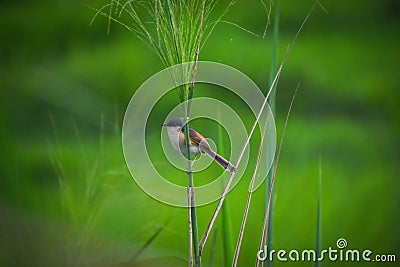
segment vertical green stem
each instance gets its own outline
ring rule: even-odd
[[[279,0],[275,0],[274,4],[273,19],[273,30],[272,35],[271,54],[270,67],[269,84],[268,88],[272,85],[277,69],[277,52],[278,48],[279,26]],[[272,234],[273,204],[273,197],[272,199],[273,193],[269,196],[271,197],[270,204],[271,208],[269,210],[269,219],[267,233],[267,237],[265,241],[265,245],[266,245],[269,252],[272,248]],[[276,103],[275,95],[276,87],[275,87],[268,100],[273,115],[275,116],[275,101]],[[267,181],[265,190],[266,200],[266,204],[267,206],[269,192],[272,180],[272,172],[268,173]],[[272,266],[272,262],[268,259],[264,262],[264,266]],[[273,165],[276,163],[274,161]]]
[[[278,41],[279,35],[279,0],[275,0],[274,4],[273,21],[273,28],[272,37],[270,66],[271,66],[270,70],[269,81],[269,86],[271,86],[276,74],[278,62],[277,64]],[[269,104],[271,108],[273,113],[275,113],[275,95],[276,95],[273,91],[270,95]],[[272,90],[276,90],[276,86],[275,88]]]
[[[194,266],[199,267],[201,266],[201,261],[200,250],[198,240],[198,231],[196,211],[194,190],[192,170],[192,166],[190,154],[190,146],[189,125],[188,123],[190,115],[191,105],[191,101],[193,96],[196,72],[200,47],[200,43],[202,32],[203,23],[205,6],[205,1],[203,1],[200,21],[199,30],[197,34],[197,45],[189,82],[187,93],[187,98],[185,110],[185,122],[184,128],[185,142],[187,157],[187,164],[188,186],[188,194],[190,220],[192,233],[192,247],[194,258]]]
[[[187,101],[185,101],[185,112],[184,110],[185,118],[184,130],[186,151],[187,163],[188,190],[188,199],[191,228],[192,240],[192,247],[194,258],[194,266],[198,267],[201,266],[201,262],[199,254],[198,237],[198,231],[196,211],[195,203],[194,188],[193,178],[192,171],[192,166],[190,150],[189,124],[190,107],[190,103],[192,99],[193,93],[193,87],[194,83],[190,83],[187,97]]]
[[[316,225],[317,223],[316,232],[315,247],[315,251],[316,255],[320,255],[321,247],[321,231],[322,227],[321,224],[322,196],[322,169],[321,156],[319,159],[319,165],[318,186],[318,195],[317,216],[317,220]],[[317,258],[314,265],[316,267],[320,267],[320,260],[319,262]]]

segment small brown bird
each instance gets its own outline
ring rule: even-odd
[[[206,154],[216,161],[217,163],[225,169],[230,172],[236,172],[236,167],[231,164],[231,163],[215,152],[211,148],[207,141],[203,136],[193,129],[189,127],[190,147],[190,151],[191,155],[197,156],[199,153]],[[167,127],[168,136],[172,145],[176,150],[181,152],[182,154],[186,156],[186,151],[184,130],[183,128],[184,124],[182,120],[178,118],[171,118],[165,123],[161,125]]]

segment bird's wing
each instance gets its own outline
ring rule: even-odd
[[[191,141],[191,145],[199,145],[201,141],[205,139],[203,136],[191,128],[189,128],[189,134]]]
[[[207,153],[205,152],[211,151],[211,149],[206,139],[199,133],[191,128],[189,128],[189,134],[191,141],[191,145],[195,145],[200,146],[200,151],[203,153]]]

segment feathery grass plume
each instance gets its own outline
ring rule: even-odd
[[[150,47],[160,59],[166,68],[168,67],[187,62],[193,62],[197,61],[199,51],[209,37],[217,24],[236,1],[230,0],[219,16],[212,22],[210,16],[219,0],[200,0],[196,1],[176,0],[149,0],[145,1],[123,0],[112,0],[101,8],[93,8],[96,12],[91,23],[95,20],[98,15],[105,16],[108,20],[108,32],[110,28],[111,21],[118,23],[134,34],[141,40]],[[183,70],[185,73],[179,73],[180,77],[185,77],[187,82],[194,81],[195,68]],[[179,93],[181,102],[190,99],[189,94],[189,86],[184,86],[179,89]]]
[[[54,129],[54,134],[56,138],[56,145],[50,145],[49,150],[51,161],[58,178],[60,194],[60,201],[61,207],[65,221],[69,222],[71,232],[60,236],[64,242],[72,244],[73,257],[64,259],[70,265],[75,265],[80,266],[87,260],[86,255],[95,233],[94,228],[98,224],[99,216],[103,211],[105,200],[109,193],[108,188],[103,185],[109,183],[108,179],[112,179],[120,173],[115,171],[111,172],[107,170],[103,167],[106,160],[102,152],[104,148],[104,138],[103,134],[104,130],[104,115],[100,119],[99,152],[94,159],[89,159],[87,148],[83,145],[79,130],[74,120],[71,117],[71,125],[75,135],[76,141],[79,146],[82,160],[78,168],[71,171],[64,163],[64,152],[60,147],[58,140],[58,135],[56,125],[54,118],[50,116]],[[78,177],[78,179],[73,179],[70,177]]]

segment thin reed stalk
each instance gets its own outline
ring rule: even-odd
[[[289,108],[285,121],[280,142],[277,153],[273,171],[271,178],[271,183],[268,194],[268,200],[266,208],[264,220],[262,229],[262,233],[260,239],[258,251],[260,251],[263,247],[264,242],[265,244],[265,238],[266,232],[268,228],[269,218],[270,213],[271,201],[272,194],[275,178],[277,168],[281,151],[288,121],[291,111],[297,92],[299,85],[298,85],[293,95]],[[256,263],[256,267],[258,267],[260,263],[260,261],[257,256]]]
[[[267,200],[265,214],[262,231],[259,246],[259,250],[261,250],[264,244],[268,247],[272,245],[272,234],[271,236],[272,228],[271,224],[272,220],[272,214],[271,210],[272,200],[272,195],[275,177],[277,165],[279,160],[280,151],[281,151],[282,142],[286,128],[287,121],[290,114],[290,111],[297,91],[296,87],[296,91],[292,99],[285,123],[280,144],[278,151],[277,157],[275,157],[274,170],[271,177],[269,184],[269,188],[267,192],[266,199]],[[316,0],[298,30],[292,42],[289,47],[293,45],[302,29],[314,10],[317,5],[321,6],[318,0]],[[268,258],[264,265],[265,266],[272,266]],[[259,266],[260,262],[258,258],[256,260],[256,266]],[[264,238],[267,236],[267,239]]]
[[[296,41],[302,29],[309,18],[316,5],[320,3],[316,1],[309,12],[306,17],[303,21],[287,49],[276,73],[269,89],[257,115],[254,123],[247,137],[239,154],[238,158],[236,162],[236,166],[239,167],[239,165],[252,136],[262,114],[263,114],[264,110],[267,105],[269,97],[273,89],[277,84],[279,80],[280,75],[285,64],[288,56]],[[200,242],[200,250],[200,256],[209,235],[217,217],[221,209],[221,207],[225,199],[231,185],[233,179],[236,173],[231,173],[231,174],[227,183],[224,191],[209,222],[204,233]]]
[[[249,191],[246,203],[244,214],[242,220],[241,226],[238,237],[237,243],[235,249],[232,265],[232,266],[236,266],[239,256],[242,240],[243,237],[246,224],[248,212],[249,211],[252,195],[254,189],[254,185],[255,179],[260,161],[261,151],[262,153],[264,139],[268,123],[268,120],[269,116],[267,116],[266,122],[262,131],[261,136],[260,142],[257,154],[256,162],[251,181],[249,187]]]
[[[277,68],[278,39],[279,35],[279,0],[275,0],[273,4],[274,4],[273,18],[273,26],[271,44],[271,49],[270,70],[269,85],[271,85]],[[270,209],[269,219],[267,232],[267,236],[266,240],[265,245],[270,248],[272,247],[272,225],[273,215],[272,209]],[[265,208],[267,205],[268,201],[270,201],[273,207],[273,199],[269,200],[268,198],[270,185],[271,187],[272,174],[270,171],[267,176],[265,190]],[[274,93],[269,100],[269,104],[273,115],[275,116],[276,97],[276,93]],[[269,267],[273,264],[268,258],[263,266]],[[276,92],[277,89],[276,87],[272,91]],[[275,159],[273,163],[274,165]]]
[[[192,218],[192,197],[193,187],[188,186],[187,190],[188,198],[188,224],[189,242],[189,261],[188,259],[189,267],[192,266],[193,266],[193,230],[192,223],[193,225]]]
[[[236,172],[232,172],[222,195],[212,216],[208,224],[200,242],[200,256],[206,241],[214,224],[217,217],[228,192],[233,179]],[[238,158],[236,162],[236,166],[239,166],[240,162],[249,143],[255,129],[264,110],[266,106],[268,97],[273,87],[277,82],[285,61],[283,60],[281,65],[275,78],[273,84],[270,89],[262,105],[254,123],[246,140],[239,154]]]

